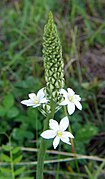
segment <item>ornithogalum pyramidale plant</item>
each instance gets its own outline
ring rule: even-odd
[[[37,166],[36,179],[42,179],[43,177],[43,171],[45,152],[47,147],[45,138],[46,139],[52,139],[54,138],[53,142],[53,146],[55,150],[61,141],[65,143],[70,145],[72,143],[73,145],[72,138],[75,138],[74,137],[67,129],[69,126],[69,120],[67,116],[67,112],[66,111],[66,116],[63,117],[60,122],[57,120],[53,120],[55,112],[63,106],[67,107],[67,110],[69,115],[73,114],[75,110],[75,106],[79,109],[81,110],[82,108],[80,101],[81,99],[79,95],[75,94],[75,92],[70,88],[66,89],[68,90],[63,89],[64,85],[64,71],[63,67],[64,67],[62,55],[62,49],[61,45],[56,26],[54,22],[52,13],[50,11],[47,24],[45,25],[43,39],[43,56],[45,72],[46,87],[43,88],[38,91],[37,96],[34,92],[29,94],[29,98],[30,99],[21,101],[21,103],[25,105],[34,107],[34,108],[38,107],[38,108],[46,118],[44,121],[44,128],[42,133],[41,134],[41,140],[40,147],[38,155],[38,162]],[[71,138],[71,142],[70,144],[70,140]],[[49,127],[50,129],[47,128]]]

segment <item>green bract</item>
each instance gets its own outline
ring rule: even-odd
[[[43,55],[45,71],[46,89],[47,96],[51,99],[51,98],[55,101],[59,101],[59,90],[64,87],[64,71],[63,69],[64,65],[62,55],[62,49],[60,41],[57,30],[56,25],[54,23],[53,16],[51,12],[49,14],[48,22],[45,26],[44,28],[43,43]]]

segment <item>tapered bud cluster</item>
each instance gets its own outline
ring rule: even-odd
[[[64,67],[62,55],[62,49],[56,26],[54,23],[53,16],[51,12],[49,14],[48,22],[45,26],[44,28],[43,43],[43,55],[45,71],[46,89],[47,96],[51,98],[53,98],[54,101],[58,101],[59,99],[59,90],[64,87],[64,72],[63,67]]]

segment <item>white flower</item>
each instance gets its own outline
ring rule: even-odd
[[[69,120],[67,116],[63,118],[60,122],[60,124],[58,124],[58,122],[56,120],[50,119],[49,124],[50,130],[48,130],[44,131],[41,135],[43,138],[48,139],[54,138],[53,144],[54,148],[55,150],[56,148],[59,144],[60,140],[64,142],[65,143],[69,144],[69,145],[71,144],[69,140],[69,138],[74,138],[74,137],[70,132],[66,131],[64,131],[68,128],[69,124]]]
[[[81,100],[80,96],[76,94],[75,93],[71,88],[68,88],[67,91],[63,89],[60,90],[60,94],[64,94],[63,95],[65,99],[59,104],[62,105],[67,105],[68,112],[70,115],[74,113],[75,109],[75,105],[79,110],[82,110],[82,106],[80,102]]]
[[[27,106],[31,106],[36,107],[40,106],[42,103],[47,103],[48,101],[45,96],[44,89],[43,88],[39,90],[37,94],[37,96],[35,93],[31,93],[27,96],[29,96],[29,98],[30,99],[26,100],[21,101],[21,103]]]

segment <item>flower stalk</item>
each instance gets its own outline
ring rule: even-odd
[[[70,140],[72,148],[72,153],[74,154],[74,158],[78,157],[77,156],[76,152],[73,138],[70,138]],[[79,161],[75,160],[75,163],[78,173],[80,172],[79,169],[78,162]],[[68,115],[67,110],[65,106],[64,105],[64,109],[65,115],[69,116]],[[72,133],[71,127],[69,123],[69,132]]]
[[[53,16],[51,12],[49,12],[48,22],[47,23],[44,28],[43,43],[43,56],[45,72],[46,90],[45,89],[46,97],[47,97],[49,101],[50,111],[46,110],[47,115],[44,125],[44,132],[47,128],[48,129],[49,120],[54,117],[54,115],[56,110],[57,102],[59,102],[60,98],[59,90],[64,87],[64,74],[63,67],[64,67],[62,55],[62,49],[56,26],[54,23]],[[43,177],[43,169],[44,163],[45,153],[47,146],[47,142],[46,140],[42,138],[41,140],[39,152],[38,157],[37,171],[36,178],[38,179],[42,179]],[[47,105],[46,106],[47,108]]]
[[[42,179],[43,177],[43,172],[44,162],[45,154],[47,147],[47,141],[45,139],[41,138],[40,149],[39,148],[38,158],[37,171],[36,175],[36,179]],[[53,116],[53,114],[51,114],[47,116],[45,120],[44,126],[44,130],[45,130],[49,127],[48,126],[50,115]]]
[[[45,139],[41,138],[40,149],[39,147],[38,157],[37,170],[36,175],[36,179],[43,179],[43,174],[44,162],[45,154],[47,147],[47,141]],[[44,130],[48,129],[49,121],[49,119],[53,118],[54,116],[56,104],[51,100],[51,103],[50,103],[52,111],[50,111],[52,112],[48,114],[44,122],[44,127],[43,131],[46,131]]]

